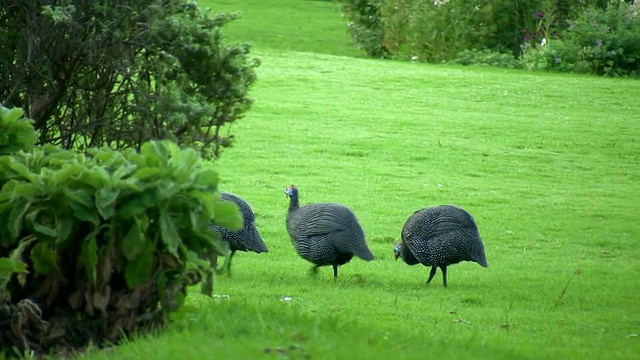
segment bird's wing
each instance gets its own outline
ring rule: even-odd
[[[434,224],[432,231],[430,235],[434,237],[450,233],[453,231],[476,226],[474,219],[465,211],[461,209],[446,207],[443,211],[439,211],[433,220]]]
[[[310,208],[308,214],[305,218],[306,222],[305,235],[310,236],[327,234],[332,232],[348,230],[348,218],[346,217],[346,213],[342,207],[336,204],[313,204],[316,205],[323,205]]]

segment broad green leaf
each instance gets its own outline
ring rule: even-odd
[[[197,153],[194,149],[189,148],[181,150],[178,149],[174,152],[172,152],[172,156],[170,160],[170,165],[175,168],[174,176],[178,179],[183,181],[187,179],[191,176],[195,166],[199,158]],[[177,149],[177,145],[173,144],[172,147],[175,146]]]
[[[9,221],[8,225],[10,234],[12,238],[16,238],[21,234],[24,218],[24,217],[31,203],[26,201],[23,201],[15,205],[11,212],[9,216]]]
[[[5,213],[9,213],[12,208],[13,210],[13,204],[10,202],[3,200],[5,199],[0,198],[0,214]]]
[[[88,236],[84,240],[81,247],[81,253],[82,259],[85,265],[85,270],[88,278],[91,284],[95,284],[97,279],[97,269],[98,255],[97,240],[96,236],[98,231],[94,231]]]
[[[210,192],[205,192],[197,190],[192,190],[188,192],[189,196],[197,200],[202,206],[209,217],[212,218],[215,216],[215,209],[214,194]]]
[[[243,220],[239,210],[236,204],[232,202],[224,201],[219,201],[214,204],[215,219],[214,220],[215,224],[230,230],[239,230],[243,224]]]
[[[94,166],[89,169],[85,169],[85,171],[81,172],[78,177],[78,181],[82,182],[90,186],[95,189],[98,189],[107,185],[110,181],[110,177],[108,173],[102,167],[98,166]]]
[[[58,212],[56,215],[56,228],[58,235],[56,242],[56,246],[62,248],[66,248],[68,239],[72,232],[75,221],[71,214],[67,212],[62,213]]]
[[[55,185],[64,184],[71,176],[75,174],[79,174],[83,171],[83,167],[78,164],[71,164],[67,162],[65,166],[60,169],[56,171],[51,175],[51,179]]]
[[[33,222],[32,225],[35,232],[48,236],[56,238],[58,237],[58,234],[56,230],[48,226],[35,222]]]
[[[42,274],[48,274],[55,270],[56,272],[58,268],[55,251],[50,247],[48,243],[44,242],[38,242],[34,247],[31,252],[30,258],[33,262],[34,268],[37,273]]]
[[[198,209],[193,209],[189,211],[189,216],[191,227],[194,230],[209,226],[209,223],[203,224],[203,220],[206,218],[202,216],[202,212]]]
[[[168,157],[167,150],[161,141],[149,141],[142,145],[140,152],[144,159],[144,161],[147,166],[160,167],[166,167],[166,161]]]
[[[100,219],[97,212],[94,208],[89,208],[82,205],[78,203],[72,201],[70,204],[73,211],[73,216],[82,221],[90,222],[97,227],[100,223]]]
[[[27,268],[27,266],[24,262],[20,261],[13,260],[8,258],[0,258],[0,273],[6,273],[25,272]]]
[[[2,113],[1,115],[3,119],[3,121],[8,123],[17,121],[21,116],[23,116],[24,112],[21,108],[15,107],[10,109],[2,107]]]
[[[155,270],[153,266],[154,264],[154,245],[152,241],[146,241],[140,253],[134,260],[127,263],[125,267],[125,277],[127,284],[130,289],[133,289],[138,286],[146,283],[150,280],[152,275]]]
[[[37,221],[36,220],[38,216],[42,211],[46,209],[45,207],[41,205],[39,209],[36,203],[36,206],[31,205],[31,210],[26,213],[24,217],[24,222],[27,224],[32,224]]]
[[[2,198],[5,199],[11,199],[12,197],[11,195],[16,186],[22,183],[24,181],[12,179],[8,181],[1,188],[2,192],[0,192],[3,196]]]
[[[136,219],[125,236],[122,243],[122,250],[127,260],[131,261],[135,259],[142,250],[145,244],[146,239],[144,234],[140,226],[139,220]]]
[[[35,195],[38,191],[34,186],[32,183],[18,182],[20,183],[16,183],[11,192],[12,199],[16,199],[22,197],[29,197]]]
[[[48,158],[50,159],[48,163],[49,167],[53,168],[62,169],[71,167],[71,168],[81,172],[84,168],[83,165],[85,162],[85,157],[81,154],[76,153],[72,152],[64,151],[62,152],[58,152],[54,155]]]
[[[217,185],[219,180],[218,173],[214,169],[210,168],[206,168],[199,171],[196,176],[194,185],[199,186],[210,188],[215,188]]]
[[[29,168],[23,164],[15,161],[11,164],[10,168],[14,171],[19,175],[23,177],[33,183],[37,183],[37,175],[33,174]]]
[[[85,207],[90,208],[94,206],[93,200],[92,199],[88,192],[82,189],[78,189],[72,190],[66,187],[61,187],[61,190],[65,197],[67,197],[70,203],[77,203]]]
[[[159,180],[156,184],[157,184],[157,190],[158,192],[156,196],[157,203],[163,202],[163,201],[176,195],[181,189],[179,184],[168,178],[164,178]]]
[[[162,169],[155,167],[144,167],[146,168],[142,168],[135,172],[134,177],[140,180],[143,180],[147,178],[156,176],[162,173],[163,171]]]
[[[100,148],[90,148],[88,152],[95,158],[101,161],[102,162],[107,162],[112,158],[118,154],[110,149]]]
[[[138,167],[132,164],[126,164],[128,165],[121,166],[116,169],[113,174],[112,178],[115,179],[121,179],[133,173],[137,168]]]
[[[160,224],[161,236],[163,242],[168,252],[178,258],[177,250],[180,243],[180,238],[174,223],[171,217],[165,209],[161,209],[159,215],[158,219]]]
[[[114,203],[118,197],[120,190],[104,187],[99,189],[96,193],[95,204],[98,211],[103,218],[104,219],[110,219],[115,212]]]
[[[132,198],[125,203],[119,210],[117,215],[121,218],[127,219],[130,217],[135,216],[143,212],[150,207],[158,204],[158,200],[154,193],[149,191],[147,191],[142,193],[136,194],[137,196]]]
[[[131,192],[138,193],[143,189],[140,185],[141,182],[136,178],[132,176],[125,179],[119,179],[113,180],[112,184],[111,184],[113,188],[118,189],[121,193],[127,193]]]

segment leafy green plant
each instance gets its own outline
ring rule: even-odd
[[[14,153],[23,150],[27,150],[32,148],[37,140],[38,135],[31,125],[31,120],[23,117],[23,111],[18,108],[7,109],[0,104],[0,156]],[[11,275],[15,273],[24,273],[26,270],[26,264],[11,258],[0,258],[0,304],[7,298],[5,287]],[[0,175],[0,190],[7,180]]]
[[[120,152],[106,148],[90,148],[87,155],[48,145],[28,151],[0,157],[0,176],[5,182],[0,193],[0,256],[27,264],[27,273],[14,273],[6,286],[11,304],[4,312],[28,314],[28,321],[19,322],[15,316],[0,316],[2,332],[0,338],[5,343],[12,341],[21,350],[33,350],[39,353],[66,346],[83,346],[89,343],[117,342],[122,335],[163,325],[166,313],[177,309],[184,300],[187,286],[202,282],[205,290],[211,293],[213,274],[208,258],[226,254],[228,249],[215,233],[207,230],[212,221],[232,229],[239,228],[242,221],[235,205],[219,201],[217,172],[211,168],[199,166],[200,157],[194,149],[179,149],[175,143],[165,140],[146,142],[138,152],[132,149]],[[2,266],[13,264],[3,260]]]
[[[8,109],[0,105],[0,155],[6,155],[21,150],[27,150],[33,147],[37,140],[38,134],[33,128],[31,120],[22,117],[23,111],[18,108]]]

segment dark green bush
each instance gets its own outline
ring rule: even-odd
[[[505,54],[485,49],[483,50],[465,50],[459,53],[451,63],[466,65],[485,65],[504,68],[514,69],[518,69],[522,67],[521,62],[516,59],[515,57],[510,54]]]
[[[640,77],[640,5],[611,4],[606,10],[595,8],[588,9],[579,16],[569,27],[563,35],[563,40],[579,48],[578,59],[576,66],[576,71],[609,76],[623,76]]]
[[[488,36],[490,29],[485,26],[487,22],[482,20],[487,14],[473,2],[461,0],[439,1],[393,0],[387,0],[380,6],[386,47],[390,50],[394,57],[401,58],[413,58],[421,61],[440,62],[452,60],[456,54],[463,50],[472,48],[482,38]]]
[[[208,158],[217,158],[221,147],[231,145],[232,136],[225,129],[243,116],[253,103],[247,94],[256,77],[254,69],[259,63],[249,57],[249,45],[225,43],[222,28],[237,18],[237,14],[212,14],[188,0],[127,0],[108,2],[76,0],[66,1],[13,0],[0,2],[0,97],[6,106],[22,108],[39,132],[39,144],[52,143],[68,149],[107,146],[118,149],[131,147],[139,149],[144,142],[153,139],[166,139],[200,150],[201,155]]]
[[[528,69],[543,70],[564,71],[609,76],[640,77],[640,6],[622,3],[612,4],[605,9],[597,8],[589,8],[584,11],[574,20],[570,22],[570,26],[560,34],[560,39],[549,39],[546,45],[527,48],[522,57],[523,66]]]
[[[529,70],[556,71],[559,72],[574,72],[576,63],[578,58],[578,49],[570,44],[564,42],[558,39],[554,39],[546,42],[544,46],[534,47],[527,45],[523,47],[523,54],[520,60],[523,68]]]
[[[343,13],[348,21],[347,27],[357,47],[362,49],[370,56],[376,58],[385,57],[390,54],[384,43],[384,33],[380,11],[380,3],[384,0],[343,0]]]
[[[386,57],[434,62],[452,61],[462,63],[479,63],[507,67],[543,68],[564,71],[575,71],[615,75],[632,75],[636,66],[638,40],[636,26],[637,5],[599,0],[539,0],[514,2],[506,0],[476,0],[472,1],[454,0],[423,1],[419,0],[344,0],[344,8],[356,43],[363,48],[376,49],[382,48]],[[577,51],[578,63],[567,61],[574,55],[563,51]],[[606,46],[598,48],[592,48],[595,40],[594,35]],[[595,23],[602,24],[598,27],[587,28],[581,25]],[[542,39],[553,45],[546,48],[540,47]],[[519,65],[514,59],[524,54],[523,62]],[[513,59],[503,56],[498,53],[512,55]],[[557,39],[564,40],[557,44]]]

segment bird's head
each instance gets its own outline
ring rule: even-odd
[[[284,192],[287,197],[292,198],[297,197],[298,193],[298,191],[295,185],[293,185],[293,184],[286,188],[285,192]]]
[[[397,260],[401,255],[401,244],[399,242],[395,242],[394,245],[394,250],[395,260]]]

